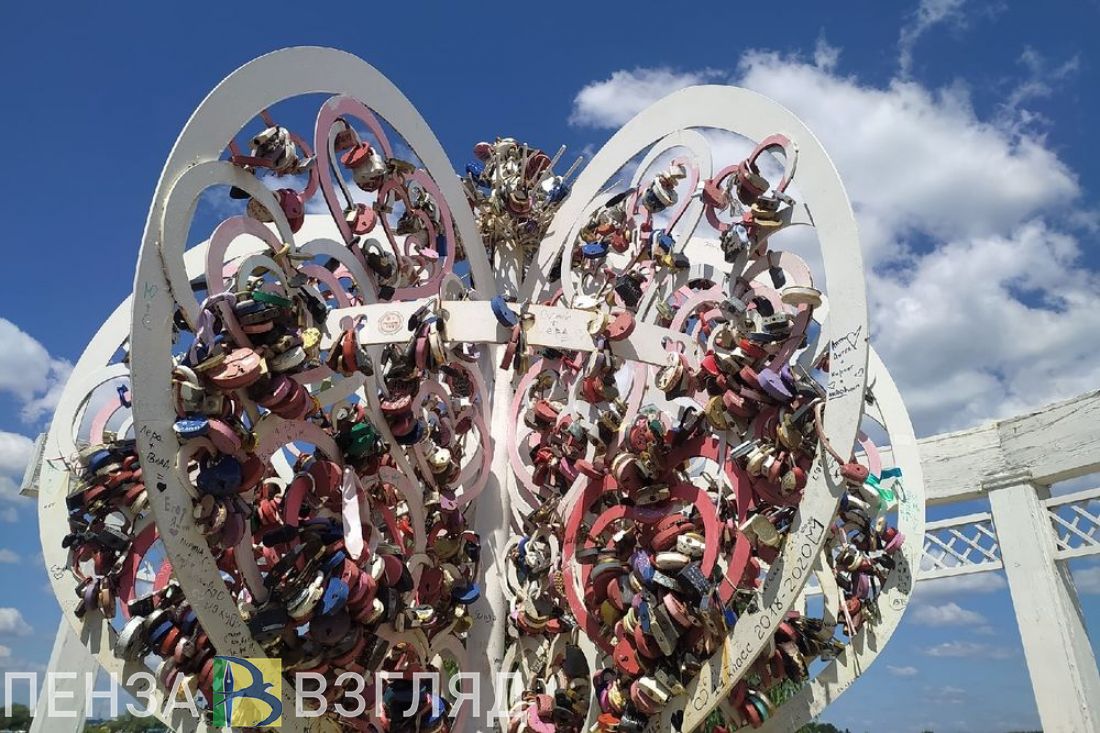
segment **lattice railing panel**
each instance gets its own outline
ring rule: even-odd
[[[920,578],[924,579],[968,574],[1002,568],[1000,549],[991,514],[979,513],[935,522],[927,524]]]
[[[1100,554],[1100,487],[1080,492],[1051,498],[1045,501],[1055,535],[1056,555],[1058,559],[1065,559]]]

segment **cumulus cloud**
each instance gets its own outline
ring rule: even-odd
[[[925,699],[936,704],[960,704],[966,702],[967,696],[966,690],[949,685],[940,687],[926,688],[925,693]]]
[[[4,607],[0,607],[0,635],[29,636],[32,632],[31,626],[24,619],[20,611],[16,608]]]
[[[916,587],[915,597],[922,602],[941,597],[947,597],[956,598],[964,594],[977,593],[989,593],[999,591],[1007,588],[1007,584],[1002,574],[998,572],[984,572],[972,574],[933,579],[925,581],[920,581]]]
[[[66,360],[52,357],[43,345],[10,321],[0,317],[0,342],[5,346],[0,352],[0,392],[8,392],[21,405],[21,417],[28,422],[34,422],[54,409],[73,365]]]
[[[943,626],[970,626],[985,625],[986,619],[981,614],[961,607],[952,601],[944,604],[930,605],[921,604],[914,608],[912,614],[912,621],[919,625],[938,627]]]
[[[11,474],[22,474],[32,452],[33,442],[29,437],[16,433],[0,431],[0,472]]]
[[[23,500],[19,495],[21,480],[33,449],[33,441],[26,436],[15,433],[0,431],[0,500],[16,501]],[[12,522],[17,520],[14,507],[5,507],[0,513],[0,520]]]
[[[609,78],[586,85],[575,97],[573,111],[568,122],[574,126],[605,128],[616,127],[626,122],[651,103],[678,89],[720,79],[724,76],[722,72],[710,69],[690,72],[678,72],[666,67],[648,69],[622,70],[614,72]]]
[[[839,52],[820,39],[810,58],[764,51],[747,51],[723,81],[751,88],[779,101],[801,117],[825,146],[840,172],[856,213],[865,260],[873,342],[898,382],[920,435],[963,428],[1030,409],[1095,388],[1100,377],[1100,274],[1084,265],[1078,202],[1082,194],[1077,175],[1042,135],[1030,133],[1017,112],[981,116],[971,104],[964,81],[934,89],[903,77],[878,85],[837,71]],[[674,73],[666,69],[620,71],[581,90],[574,101],[573,118],[594,126],[615,127],[645,105],[681,87],[717,78],[713,70]],[[917,26],[948,17],[962,6],[957,3],[926,3],[928,17]],[[1041,91],[1024,91],[1019,100],[1040,99]],[[1073,69],[1064,65],[1054,70],[1065,76]]]
[[[886,665],[886,669],[892,676],[901,677],[913,677],[920,673],[916,667],[910,666],[902,666]]]
[[[977,657],[981,658],[1004,659],[1013,656],[1013,651],[1007,648],[983,643],[964,641],[951,641],[924,648],[920,650],[923,655],[932,657],[951,658]]]
[[[1077,590],[1079,594],[1100,595],[1100,565],[1089,567],[1079,568],[1072,570],[1072,577]]]

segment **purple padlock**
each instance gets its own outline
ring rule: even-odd
[[[788,402],[793,399],[793,395],[785,383],[780,374],[768,368],[759,371],[757,375],[757,382],[761,389],[771,398],[781,402]]]

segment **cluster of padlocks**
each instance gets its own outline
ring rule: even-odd
[[[810,370],[829,371],[826,358],[800,366],[791,358],[806,347],[807,327],[822,299],[801,259],[768,250],[768,240],[796,202],[785,192],[791,175],[772,185],[755,163],[768,147],[783,147],[789,172],[794,170],[797,152],[785,137],[768,137],[744,159],[704,182],[690,159],[680,158],[595,209],[580,227],[561,269],[573,280],[572,306],[592,312],[587,330],[596,343],[590,356],[546,350],[521,383],[512,410],[526,429],[512,446],[532,510],[523,520],[528,533],[514,542],[509,557],[512,633],[523,650],[562,648],[568,661],[579,629],[595,645],[595,669],[566,668],[552,697],[540,682],[553,677],[552,654],[544,649],[526,708],[534,730],[640,731],[692,682],[748,609],[758,604],[762,572],[776,561],[820,450],[832,452],[847,491],[827,543],[832,580],[824,619],[792,613],[778,625],[768,649],[727,695],[727,724],[760,726],[776,708],[771,696],[786,681],[802,683],[813,660],[833,658],[869,617],[905,538],[884,519],[897,505],[889,486],[898,473],[871,476],[867,465],[833,450],[821,427],[827,393]],[[676,347],[661,367],[630,366],[614,349],[646,317],[659,325],[689,335],[701,358]],[[718,243],[728,272],[692,264],[688,247],[671,234],[694,196],[720,233]]]
[[[554,172],[559,158],[507,137],[477,144],[464,176],[451,178],[435,139],[407,141],[419,157],[401,158],[375,111],[399,130],[415,113],[381,93],[378,108],[338,95],[321,105],[311,144],[265,110],[251,137],[225,143],[180,140],[198,160],[157,192],[166,212],[140,261],[127,354],[97,368],[132,379],[85,432],[50,442],[63,455],[68,529],[47,556],[56,589],[73,580],[78,601],[61,602],[76,624],[95,619],[114,630],[109,654],[130,664],[150,660],[165,697],[197,694],[209,712],[214,654],[280,658],[284,672],[323,678],[324,726],[363,731],[488,730],[446,684],[424,684],[466,670],[517,672],[520,680],[493,694],[509,731],[717,730],[779,725],[787,698],[817,694],[808,670],[817,659],[845,666],[848,644],[867,624],[890,630],[907,599],[918,486],[901,489],[898,450],[889,464],[858,426],[865,407],[874,412],[858,319],[817,289],[806,261],[768,242],[788,226],[814,221],[791,187],[800,151],[789,134],[759,135],[760,143],[716,172],[692,132],[658,142],[625,186],[605,191],[606,176],[638,151],[614,148],[580,174]],[[225,183],[244,211],[217,224],[208,243],[184,254],[189,205],[205,187]],[[800,592],[813,574],[824,608],[810,613]],[[769,178],[763,162],[780,158],[782,173]],[[368,675],[369,688],[349,684],[346,673]],[[877,418],[893,437],[911,428]],[[133,409],[117,434],[104,426]],[[330,214],[306,214],[318,202]]]
[[[517,254],[524,265],[528,264],[538,248],[555,213],[570,191],[568,181],[582,161],[579,157],[564,174],[556,174],[553,169],[566,149],[563,145],[552,158],[544,152],[510,138],[498,138],[493,142],[480,142],[474,146],[474,160],[466,164],[466,194],[475,213],[479,233],[492,258],[498,248]]]

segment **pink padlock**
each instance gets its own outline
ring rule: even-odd
[[[377,223],[377,215],[373,208],[361,203],[355,205],[355,208],[347,213],[346,218],[353,234],[357,236],[362,236],[372,231],[375,227]]]

